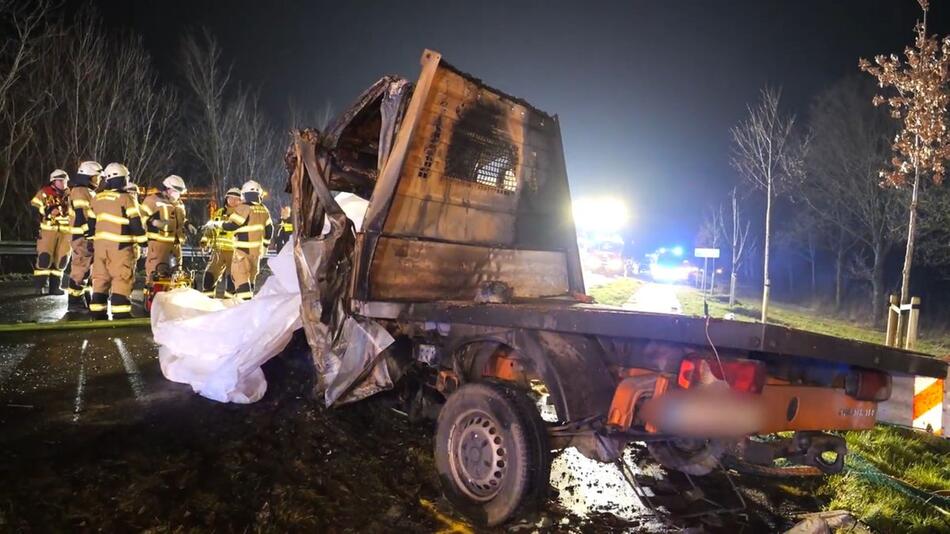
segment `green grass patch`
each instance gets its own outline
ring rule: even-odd
[[[847,509],[878,532],[908,532],[913,533],[950,532],[950,510],[945,501],[933,498],[934,494],[947,496],[950,491],[950,441],[923,433],[890,426],[880,425],[871,431],[846,433],[850,454],[845,473],[826,478],[818,490],[819,495],[827,499],[827,509]]]
[[[769,322],[798,329],[845,338],[874,343],[883,344],[885,336],[883,329],[879,330],[872,326],[821,314],[820,310],[772,301],[769,308]],[[758,321],[761,315],[761,307],[758,299],[738,299],[735,306],[729,307],[726,296],[715,295],[707,301],[710,317],[721,318],[728,313],[734,313],[735,320]],[[925,331],[921,333],[916,350],[941,357],[950,352],[950,338],[945,334],[932,334]],[[676,291],[685,315],[703,316],[703,299],[701,293],[692,287],[678,286]]]
[[[641,280],[629,278],[621,278],[600,286],[591,288],[588,293],[597,303],[614,306],[621,306],[644,284]]]

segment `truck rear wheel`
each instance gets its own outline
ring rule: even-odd
[[[445,496],[459,510],[481,526],[497,526],[515,516],[534,511],[547,497],[551,459],[546,428],[535,406],[523,392],[494,383],[470,383],[463,386],[450,396],[439,414],[435,446],[435,459]]]
[[[663,466],[671,469],[698,476],[709,474],[719,465],[719,461],[725,451],[724,443],[720,441],[682,438],[664,441],[648,442],[647,447],[653,459]]]

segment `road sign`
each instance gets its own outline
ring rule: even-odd
[[[695,248],[694,252],[694,256],[698,258],[711,258],[715,259],[720,257],[720,249],[716,248]]]

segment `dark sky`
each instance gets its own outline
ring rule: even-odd
[[[840,77],[857,72],[857,57],[901,51],[912,40],[912,28],[919,11],[915,0],[868,1],[800,0],[597,2],[438,1],[322,2],[165,0],[160,2],[102,0],[96,1],[109,23],[139,32],[169,78],[178,76],[173,64],[181,34],[197,27],[208,27],[219,39],[240,83],[260,87],[266,109],[279,121],[285,113],[289,98],[319,111],[329,100],[338,112],[381,75],[393,73],[415,80],[422,49],[435,48],[450,63],[560,118],[573,196],[620,195],[634,212],[630,235],[644,248],[679,242],[691,246],[705,207],[725,193],[738,178],[729,165],[730,128],[743,118],[746,106],[765,83],[782,86],[788,110],[805,116],[812,97]],[[934,1],[930,29],[941,34],[950,33],[950,7]]]

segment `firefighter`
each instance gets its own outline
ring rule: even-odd
[[[36,295],[41,295],[47,286],[49,295],[64,295],[61,285],[63,272],[68,262],[70,247],[70,227],[67,187],[68,174],[63,169],[56,169],[49,175],[49,183],[40,189],[32,199],[31,204],[39,212],[40,220],[37,244],[37,257],[34,273]]]
[[[132,247],[134,260],[133,263],[133,279],[134,277],[134,273],[137,269],[138,263],[141,257],[141,251],[142,245],[139,243],[134,243]],[[124,191],[129,194],[136,202],[139,202],[139,189],[136,183],[129,182]],[[145,222],[143,222],[143,229],[145,226]],[[141,210],[141,204],[140,206],[140,212]]]
[[[185,208],[180,198],[187,190],[183,179],[176,175],[170,175],[162,181],[162,190],[145,198],[141,206],[146,222],[148,245],[145,266],[147,284],[161,276],[170,274],[171,268],[170,262],[172,257],[176,258],[176,265],[180,265],[182,257],[181,245],[184,240],[186,228],[192,233],[197,230],[187,222]]]
[[[86,235],[95,240],[92,274],[93,290],[89,307],[95,319],[106,319],[110,303],[113,320],[131,317],[131,302],[129,298],[133,285],[134,251],[132,245],[145,242],[146,237],[138,202],[126,192],[129,171],[123,164],[110,163],[103,172],[103,190],[93,199],[88,217],[88,231]]]
[[[75,312],[88,310],[88,282],[93,256],[93,241],[86,238],[88,227],[87,220],[90,215],[90,208],[103,168],[97,161],[85,161],[80,164],[77,174],[68,181],[69,193],[69,208],[72,257],[67,291],[68,295],[68,311]]]
[[[224,231],[234,232],[234,249],[231,266],[231,274],[235,288],[235,297],[244,300],[252,298],[255,281],[259,268],[260,257],[267,248],[273,236],[273,226],[270,214],[266,207],[261,203],[262,191],[260,184],[252,180],[243,184],[241,191],[243,203],[235,207],[233,212],[225,222],[212,223],[216,226],[220,226]]]
[[[278,253],[287,242],[294,229],[293,223],[291,219],[291,208],[288,206],[282,206],[280,213],[280,221],[277,235],[275,239],[275,248]]]
[[[230,273],[230,267],[233,256],[233,232],[224,231],[221,227],[242,201],[240,188],[234,187],[226,192],[223,207],[217,209],[206,227],[206,231],[200,242],[201,247],[206,249],[210,248],[211,257],[203,276],[200,288],[204,294],[212,298],[216,296],[216,287],[223,274],[227,271],[225,298],[233,297],[234,286]]]

